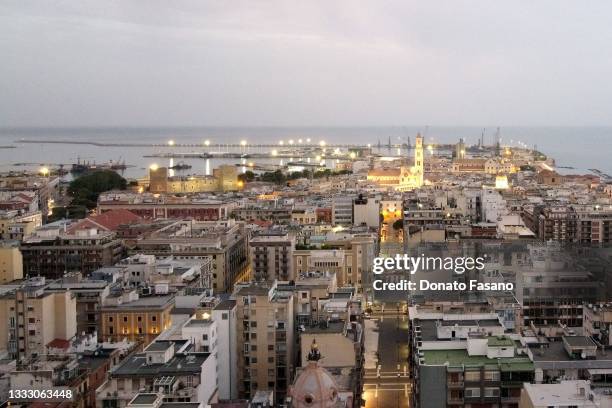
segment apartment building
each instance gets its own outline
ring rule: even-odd
[[[170,402],[190,403],[201,402],[208,404],[216,401],[217,387],[216,362],[211,353],[190,352],[191,342],[184,340],[182,341],[156,341],[145,348],[143,352],[131,355],[110,371],[108,380],[96,390],[96,406],[106,408],[122,408],[127,406],[137,394],[145,392],[162,394],[163,401]]]
[[[517,407],[523,382],[533,382],[535,369],[527,349],[514,339],[504,334],[505,329],[492,307],[484,303],[467,304],[447,302],[409,308],[410,323],[410,364],[414,381],[413,406],[422,408],[448,406]]]
[[[218,371],[219,385],[218,383],[219,399],[229,400],[238,398],[238,354],[236,351],[238,347],[237,331],[238,327],[236,300],[226,299],[218,303],[211,312],[211,318],[217,323],[217,351]]]
[[[9,240],[16,240],[21,241],[25,237],[33,233],[35,229],[42,225],[42,213],[39,211],[25,212],[21,210],[11,210],[7,211],[0,211],[0,239]]]
[[[244,284],[239,285],[233,295],[236,302],[237,319],[238,391],[239,398],[252,398],[257,391],[269,390],[274,392],[274,399],[276,404],[281,403],[286,397],[289,385],[291,384],[295,361],[294,338],[295,331],[294,326],[293,293],[278,290],[276,282]]]
[[[270,230],[258,234],[250,239],[249,243],[250,251],[250,262],[252,269],[252,276],[254,280],[259,281],[288,280],[295,280],[295,272],[293,255],[295,244],[295,237],[282,230]]]
[[[380,197],[374,196],[367,196],[360,194],[353,202],[353,223],[356,225],[366,225],[369,227],[378,228],[380,224],[381,206],[381,201]]]
[[[101,338],[105,340],[119,341],[125,338],[131,341],[142,341],[147,345],[163,331],[169,328],[172,322],[171,311],[174,306],[174,296],[170,294],[154,294],[141,296],[134,290],[124,292],[119,290],[111,292],[99,309],[100,333]]]
[[[232,220],[213,222],[198,222],[190,221],[179,221],[155,231],[150,232],[134,241],[127,253],[131,255],[139,254],[163,256],[171,256],[177,260],[212,260],[212,288],[219,292],[231,291],[234,283],[248,277],[248,259],[247,234],[244,223]]]
[[[19,247],[19,243],[15,241],[0,241],[0,284],[5,284],[14,281],[14,280],[23,278],[23,262],[21,253]]]
[[[117,239],[113,232],[101,231],[95,228],[80,230],[73,233],[67,233],[68,221],[59,221],[55,223],[45,225],[37,229],[34,234],[24,239],[21,245],[21,250],[23,257],[24,274],[31,276],[42,276],[52,279],[61,278],[66,272],[77,271],[86,276],[100,267],[114,265],[123,257],[124,251],[121,240]]]
[[[44,278],[33,278],[13,290],[6,292],[0,296],[0,321],[4,322],[0,327],[0,350],[7,350],[10,356],[18,360],[32,356],[45,353],[49,344],[54,340],[70,341],[77,333],[76,298],[69,290],[51,292],[45,290],[46,283]]]
[[[354,220],[353,215],[353,201],[355,197],[353,196],[335,195],[332,199],[332,225],[352,225]]]
[[[551,204],[542,206],[526,206],[523,211],[523,218],[526,224],[541,240],[585,244],[606,244],[612,242],[612,210],[609,206],[591,205],[557,205]]]
[[[93,334],[99,331],[101,326],[99,311],[110,292],[111,285],[106,281],[83,279],[78,273],[71,276],[65,277],[57,281],[52,282],[46,287],[46,291],[52,293],[60,293],[66,291],[70,291],[74,296],[76,300],[76,323],[77,333]]]

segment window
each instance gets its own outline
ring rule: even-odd
[[[137,321],[140,322],[142,321],[142,316],[137,316]]]
[[[473,397],[471,398],[477,397],[475,398],[480,397],[480,388],[466,388],[464,394],[466,398],[468,398]]]
[[[151,319],[154,323],[157,319],[157,315],[156,317],[155,315],[151,317]]]
[[[113,322],[113,317],[111,316],[109,316],[108,319],[109,322]]]
[[[496,371],[486,371],[484,374],[484,379],[487,381],[499,381],[500,379],[500,372]]]
[[[465,374],[465,381],[480,381],[480,372],[478,371],[466,371]]]
[[[222,320],[228,320],[228,313],[222,313]]]
[[[128,317],[127,316],[123,316],[123,321],[126,322],[128,321]]]
[[[500,389],[498,388],[488,387],[484,389],[484,396],[487,397],[498,397],[500,394]]]
[[[207,341],[208,339],[208,334],[204,334],[202,335],[203,341]]]

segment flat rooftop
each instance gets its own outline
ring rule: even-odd
[[[569,346],[574,347],[597,347],[596,343],[590,338],[585,336],[564,336],[563,339],[567,342]]]
[[[205,327],[210,325],[214,322],[213,321],[209,319],[191,319],[186,325],[186,326],[197,327]]]
[[[211,353],[192,353],[175,355],[168,363],[162,364],[153,364],[147,363],[146,353],[141,353],[127,358],[110,372],[112,377],[148,377],[152,378],[162,376],[179,376],[190,373],[197,374],[201,373],[201,367]]]
[[[570,368],[599,369],[612,368],[612,352],[608,350],[603,354],[599,349],[593,358],[587,359],[579,359],[569,356],[562,341],[552,341],[547,344],[547,347],[540,347],[536,345],[530,348],[533,355],[533,361],[537,367],[554,369],[555,368]]]
[[[538,406],[552,406],[567,407],[571,406],[590,407],[594,408],[600,404],[596,405],[593,401],[589,401],[587,395],[581,396],[577,393],[579,388],[589,389],[590,387],[587,381],[581,380],[575,381],[563,381],[558,384],[532,384],[528,383],[524,384],[524,391],[532,402]]]
[[[466,367],[494,366],[499,367],[501,371],[534,371],[534,365],[528,357],[517,356],[505,358],[499,358],[491,359],[484,355],[470,356],[466,349],[449,349],[447,350],[422,350],[424,361],[424,365],[442,365]]]
[[[305,333],[314,333],[312,334],[321,333],[342,333],[345,327],[345,322],[341,321],[339,322],[331,322],[327,324],[323,324],[314,326],[315,327],[307,326],[305,328]]]
[[[218,304],[214,307],[214,310],[230,310],[234,308],[236,304],[235,300],[226,299],[224,300],[223,300]]]
[[[133,301],[116,305],[106,305],[101,308],[104,309],[115,309],[138,308],[143,308],[162,307],[174,301],[174,295],[165,295],[161,296],[155,295],[151,296],[143,297]]]
[[[154,403],[159,397],[159,395],[158,394],[150,393],[140,393],[135,396],[130,403],[131,404],[142,405],[150,405]]]
[[[154,352],[158,352],[165,351],[170,348],[174,346],[173,343],[169,342],[153,342],[144,349],[144,351],[149,352],[147,351]]]

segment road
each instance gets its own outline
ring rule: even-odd
[[[364,396],[367,408],[382,407],[409,407],[411,388],[410,370],[408,364],[408,326],[409,322],[403,305],[396,303],[385,303],[375,310],[370,319],[377,321],[378,339],[378,363],[377,368],[366,369],[364,377]]]
[[[364,391],[363,396],[366,401],[366,408],[409,407],[411,398],[412,384],[408,363],[409,343],[409,320],[406,311],[406,302],[386,300],[384,296],[377,296],[379,303],[375,304],[370,318],[376,322],[376,328],[378,336],[378,360],[375,368],[366,368],[364,378]],[[397,253],[402,253],[402,232],[391,229],[390,224],[385,224],[381,229],[381,255],[393,255]]]

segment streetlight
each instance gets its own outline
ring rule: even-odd
[[[175,141],[171,139],[172,140],[170,140],[167,142],[168,146],[173,146],[175,145]]]
[[[350,157],[353,161],[356,157],[356,153],[355,152],[351,152],[350,155]]]
[[[274,148],[271,152],[272,157],[273,156],[277,156],[278,155],[278,151],[275,149]]]
[[[45,177],[47,177],[48,176],[50,172],[49,168],[45,166],[40,169],[40,173]]]
[[[149,168],[152,171],[157,171],[159,167],[158,164],[154,163],[150,165]]]
[[[210,140],[205,140],[204,144],[206,145],[204,146],[209,146],[210,144]]]
[[[287,142],[291,145],[295,144],[294,143],[294,140],[292,139],[291,139]]]
[[[323,139],[322,142],[321,140],[319,144],[322,148],[323,147],[327,144],[326,143]]]
[[[282,140],[280,140],[279,143],[280,146],[283,146],[284,145],[284,141]]]
[[[308,137],[306,140],[307,143],[310,143],[311,141],[310,137],[309,139]]]

